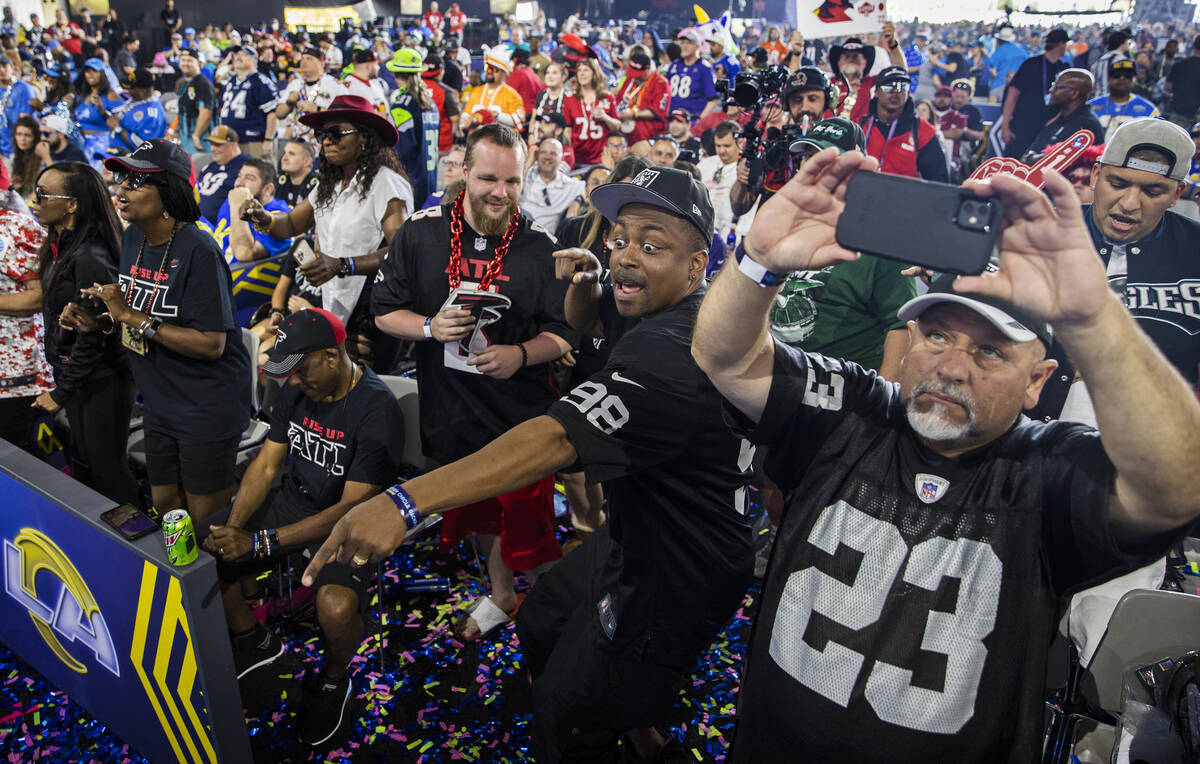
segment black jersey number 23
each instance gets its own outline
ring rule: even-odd
[[[821,511],[807,542],[833,556],[842,544],[862,553],[862,562],[852,585],[848,585],[811,566],[791,573],[782,592],[773,627],[769,652],[779,667],[803,685],[845,708],[863,670],[869,671],[863,695],[880,720],[915,730],[940,734],[955,734],[971,719],[987,652],[983,641],[994,629],[1003,565],[989,544],[962,538],[929,537],[909,549],[898,528],[840,500]],[[867,656],[829,638],[821,651],[803,640],[813,611],[855,632],[872,626],[884,615],[885,607],[905,607],[904,597],[888,600],[898,574],[906,584],[935,592],[943,576],[961,579],[955,612],[928,611],[920,644],[922,650],[947,655],[943,691],[912,686],[913,670],[877,659],[867,663]],[[906,618],[903,622],[920,624],[920,619]],[[883,643],[884,634],[873,641]]]

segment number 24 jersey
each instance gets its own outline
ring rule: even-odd
[[[759,609],[740,701],[740,720],[731,762],[774,761],[793,756],[814,762],[1037,761],[1041,750],[1045,667],[1059,596],[1139,563],[1119,549],[1108,528],[1107,509],[1114,471],[1095,430],[1074,423],[1035,423],[1023,417],[1000,439],[952,460],[925,449],[909,428],[897,387],[856,366],[777,344],[770,398],[751,439],[770,447],[765,470],[788,497]]]

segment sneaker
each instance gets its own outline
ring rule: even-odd
[[[277,635],[260,624],[256,624],[255,628],[247,636],[235,636],[232,641],[236,675],[239,680],[252,671],[272,663],[282,657],[285,647]]]
[[[348,673],[338,680],[330,680],[322,676],[317,676],[315,681],[305,686],[296,722],[299,732],[300,741],[314,747],[322,745],[331,739],[350,719],[349,709],[353,686]]]

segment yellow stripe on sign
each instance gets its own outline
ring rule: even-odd
[[[181,608],[181,597],[177,579],[172,576],[166,599],[153,673],[156,683],[162,692],[172,716],[194,761],[199,759],[199,754],[191,737],[187,732],[174,697],[166,683],[167,673],[170,667],[170,659],[176,631],[175,627]]]
[[[238,294],[244,290],[255,292],[270,296],[275,292],[273,287],[256,284],[250,282],[242,281],[234,284],[233,289],[234,294]]]
[[[157,696],[143,668],[143,663],[149,619],[153,605],[155,585],[158,571],[151,563],[144,561],[143,574],[130,656],[135,669],[151,703],[162,728],[166,734],[177,759],[181,762],[185,760],[174,731],[167,720]]]
[[[192,696],[197,670],[194,648],[186,615],[186,611],[182,608],[179,579],[172,575],[167,601],[167,613],[164,617],[164,633],[169,629],[173,632],[175,624],[167,622],[171,617],[175,618],[187,641],[183,662],[177,687],[179,698],[195,731],[196,738],[200,741],[210,763],[216,764],[215,752],[199,718],[192,700]]]

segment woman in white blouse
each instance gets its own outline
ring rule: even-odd
[[[300,116],[301,123],[312,128],[321,150],[317,169],[318,183],[308,197],[286,214],[271,215],[254,199],[242,206],[242,217],[251,219],[258,230],[280,238],[297,237],[315,229],[314,244],[315,256],[299,269],[307,281],[322,292],[322,307],[340,318],[354,335],[352,318],[368,280],[373,278],[395,233],[414,208],[413,190],[393,149],[399,135],[390,120],[376,112],[365,99],[350,94],[336,97],[327,109]]]

